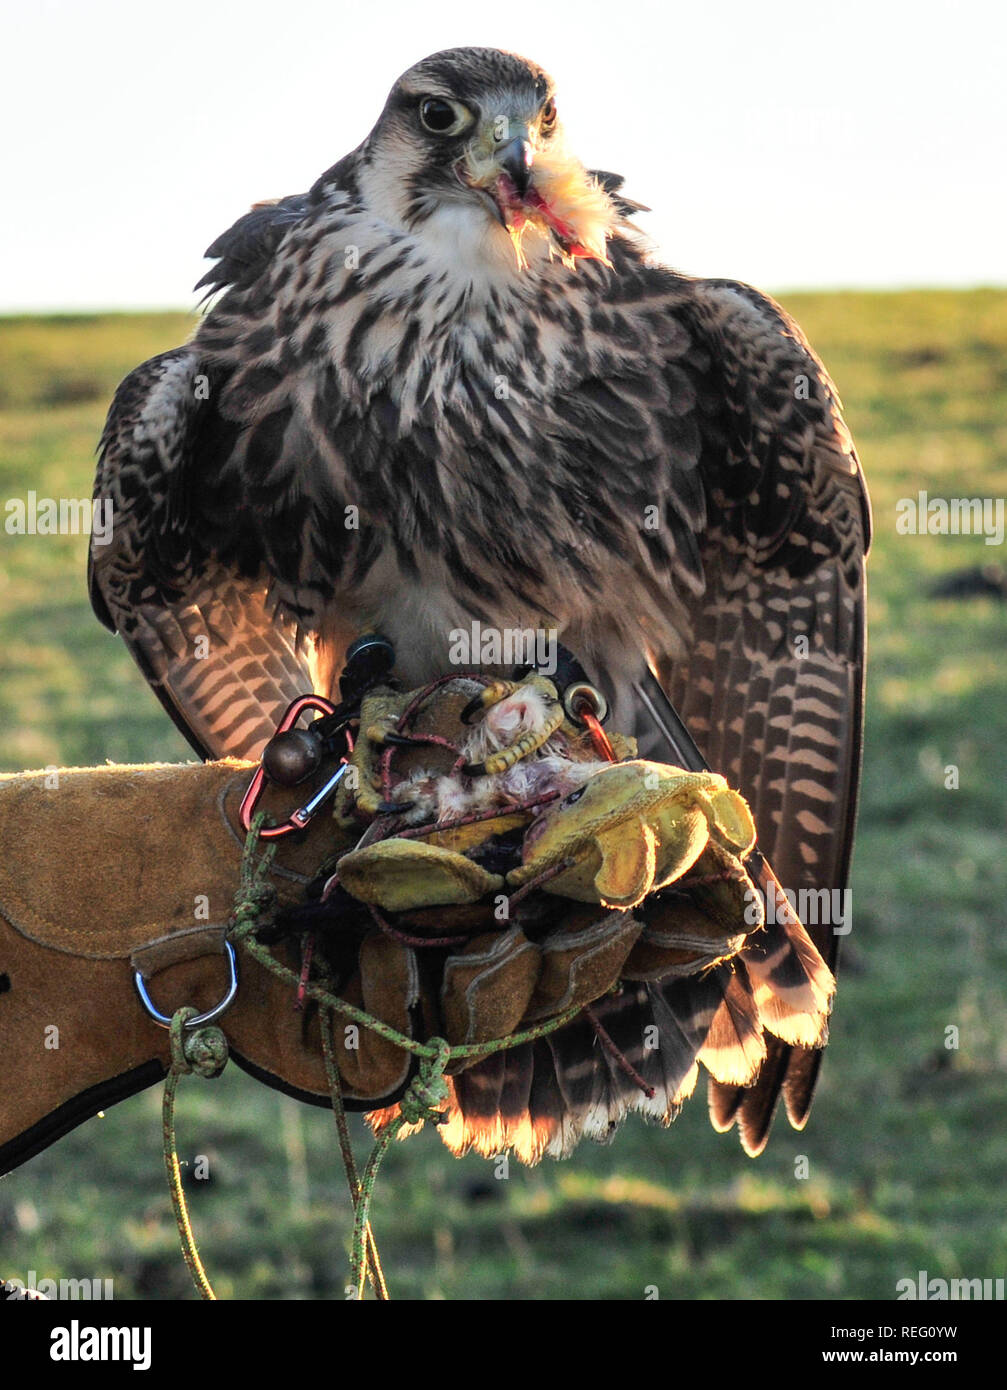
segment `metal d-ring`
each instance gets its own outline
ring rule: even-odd
[[[223,942],[228,957],[230,973],[230,984],[226,995],[219,1003],[207,1012],[186,1020],[185,1028],[189,1030],[204,1026],[218,1018],[233,1003],[238,987],[238,975],[236,957],[232,944],[228,941]],[[141,971],[134,971],[134,981],[142,1003],[154,1022],[163,1028],[170,1028],[172,1020],[158,1011],[149,997]]]

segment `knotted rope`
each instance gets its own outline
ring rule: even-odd
[[[483,1043],[452,1046],[437,1036],[421,1043],[282,964],[255,936],[276,897],[269,876],[276,850],[275,840],[257,855],[264,814],[259,812],[252,821],[244,846],[238,887],[228,935],[262,966],[304,996],[314,999],[322,1006],[322,1044],[331,1103],[354,1213],[351,1247],[351,1275],[358,1299],[362,1297],[368,1277],[379,1301],[389,1298],[369,1218],[377,1175],[384,1155],[403,1127],[428,1122],[441,1124],[450,1094],[445,1074],[452,1061],[478,1059],[530,1042],[563,1028],[582,1012],[579,1003],[554,1018],[517,1033]],[[399,1104],[399,1114],[378,1135],[363,1172],[359,1178],[351,1146],[331,1030],[335,1012],[346,1017],[417,1057],[418,1068]],[[184,1024],[197,1011],[183,1007],[171,1020],[171,1063],[165,1084],[163,1116],[165,1164],[183,1255],[198,1291],[205,1300],[216,1297],[200,1261],[182,1188],[175,1142],[173,1107],[178,1078],[187,1071],[206,1076],[218,1075],[227,1060],[227,1043],[220,1028],[210,1027],[187,1033]]]
[[[179,1079],[189,1072],[209,1079],[220,1074],[228,1060],[228,1044],[221,1029],[211,1025],[193,1031],[186,1028],[187,1021],[199,1012],[189,1005],[176,1011],[172,1018],[169,1031],[171,1057],[162,1100],[163,1153],[173,1209],[184,1259],[198,1291],[205,1300],[215,1300],[216,1296],[201,1262],[191,1225],[178,1162],[174,1115],[175,1098]]]

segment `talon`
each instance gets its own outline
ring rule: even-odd
[[[480,694],[473,697],[465,706],[460,713],[460,721],[465,725],[469,725],[476,714],[482,710],[482,696]]]
[[[519,683],[511,681],[498,680],[485,687],[482,691],[466,704],[460,715],[461,722],[468,725],[476,714],[489,708],[505,699],[519,688]]]

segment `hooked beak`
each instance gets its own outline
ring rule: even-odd
[[[556,251],[570,269],[578,258],[596,259],[608,264],[604,249],[615,215],[607,196],[576,162],[561,152],[539,150],[527,123],[511,122],[505,133],[497,134],[496,123],[486,122],[462,159],[454,166],[458,180],[478,195],[486,209],[512,238],[518,270],[530,264],[522,248],[522,239],[529,230],[547,240],[550,257]]]
[[[519,136],[509,141],[497,154],[496,161],[501,171],[507,175],[513,184],[519,196],[523,198],[527,194],[530,182],[531,170],[534,159],[534,151],[527,139]]]

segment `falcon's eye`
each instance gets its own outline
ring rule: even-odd
[[[550,134],[556,125],[557,117],[557,111],[554,99],[549,99],[543,106],[540,115],[539,125],[540,131],[544,134]]]
[[[467,109],[459,103],[436,97],[427,97],[420,102],[419,111],[421,122],[426,129],[438,135],[449,135],[459,133],[470,118]]]

